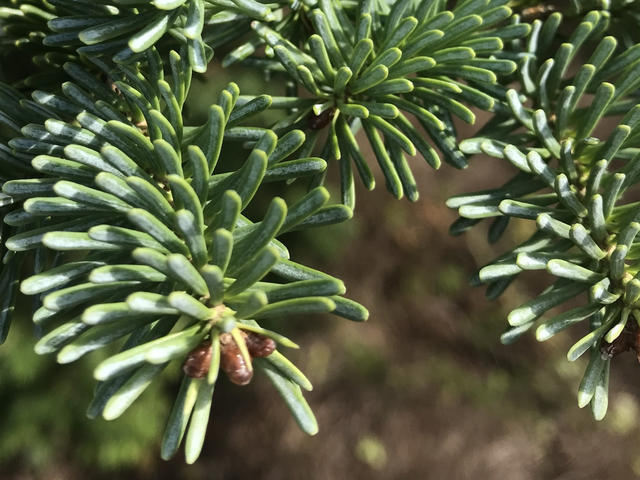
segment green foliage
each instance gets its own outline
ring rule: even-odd
[[[304,432],[315,434],[319,427],[300,390],[311,390],[310,382],[279,350],[297,344],[259,324],[263,320],[331,312],[353,321],[367,320],[365,307],[345,298],[343,282],[292,260],[280,236],[289,231],[340,223],[351,218],[355,204],[354,166],[367,189],[375,187],[374,173],[363,152],[370,148],[393,196],[418,200],[418,188],[408,158],[418,154],[436,170],[444,162],[462,170],[476,153],[503,159],[515,169],[512,178],[497,188],[454,196],[447,203],[461,215],[450,230],[457,235],[490,217],[489,242],[497,241],[513,218],[531,221],[532,236],[479,270],[473,281],[488,284],[487,297],[496,298],[524,270],[545,270],[558,279],[537,297],[512,311],[503,342],[509,343],[534,327],[541,341],[576,323],[589,323],[588,333],[568,351],[571,362],[590,350],[590,360],[579,390],[579,406],[591,404],[596,420],[606,414],[610,359],[625,349],[640,349],[634,338],[640,321],[640,257],[635,240],[640,230],[639,203],[622,198],[640,179],[639,121],[640,50],[632,35],[619,34],[620,25],[637,22],[637,4],[573,2],[565,23],[557,7],[495,0],[463,0],[452,6],[443,0],[287,1],[265,3],[254,0],[115,0],[110,1],[14,0],[0,10],[4,65],[23,53],[32,63],[3,76],[14,85],[0,84],[0,209],[2,213],[0,339],[6,338],[18,288],[34,300],[32,319],[44,332],[34,347],[39,354],[55,353],[58,363],[70,363],[99,348],[109,352],[93,372],[99,383],[87,414],[116,419],[156,380],[171,361],[183,363],[184,374],[162,441],[161,457],[170,458],[185,439],[186,462],[195,462],[202,448],[214,389],[220,369],[237,385],[250,381],[254,366],[269,378]],[[215,50],[226,53],[220,64],[253,68],[282,86],[280,95],[241,95],[235,82],[222,89],[203,124],[193,124],[185,107],[194,75],[206,72]],[[332,205],[324,181],[329,163],[340,165],[341,202]],[[274,182],[283,193],[292,182],[305,185],[289,204],[279,197],[265,199],[265,184]],[[488,119],[471,139],[459,139],[454,118],[473,125],[479,112]],[[549,310],[585,293],[587,303],[543,319]],[[258,127],[254,115],[275,110],[276,122]],[[256,338],[270,347],[259,355],[251,344]],[[244,148],[240,159],[231,154],[230,144]]]
[[[46,357],[34,356],[32,350],[33,342],[32,327],[26,322],[19,321],[12,331],[11,340],[0,351],[0,357],[3,367],[0,377],[3,387],[0,397],[0,403],[6,415],[3,424],[5,435],[0,436],[0,460],[4,465],[16,458],[20,458],[23,464],[34,469],[38,468],[50,470],[51,466],[63,461],[62,452],[71,453],[77,464],[108,471],[138,464],[142,458],[150,458],[170,406],[165,396],[161,395],[165,382],[158,382],[150,387],[149,395],[132,407],[122,422],[90,421],[77,413],[85,408],[86,398],[92,390],[91,370],[95,362],[80,362],[71,367],[61,367],[51,363]],[[43,389],[52,393],[43,398]],[[24,320],[20,311],[18,320]],[[77,438],[83,438],[84,442],[77,442]]]
[[[619,52],[615,36],[601,36],[608,29],[608,16],[596,11],[587,14],[567,40],[558,47],[552,46],[548,35],[560,27],[561,15],[555,12],[543,22],[535,20],[520,70],[520,91],[513,89],[506,94],[512,117],[497,117],[479,133],[483,136],[462,141],[461,148],[467,153],[483,153],[509,161],[516,169],[514,176],[499,188],[455,196],[448,201],[449,207],[458,209],[461,218],[452,228],[457,234],[485,218],[494,218],[489,240],[497,240],[511,218],[533,220],[536,228],[530,238],[484,267],[477,273],[476,282],[488,284],[487,296],[498,296],[518,274],[527,270],[545,270],[558,279],[536,298],[513,310],[508,318],[511,327],[502,337],[503,342],[510,343],[535,326],[537,340],[544,341],[569,326],[583,321],[589,324],[588,333],[571,347],[566,357],[572,362],[591,349],[591,357],[579,390],[578,401],[581,408],[591,403],[595,419],[603,418],[607,408],[607,391],[610,359],[622,350],[637,348],[633,337],[639,314],[637,307],[638,264],[634,241],[639,230],[637,202],[625,200],[624,195],[638,180],[638,122],[640,111],[633,96],[640,84],[637,73],[640,63],[636,47]],[[542,316],[552,308],[571,300],[583,293],[588,295],[586,305],[572,308],[549,318]],[[581,45],[591,45],[587,59],[572,75],[571,61],[580,57]],[[622,119],[607,118],[623,113]]]
[[[337,313],[355,320],[365,320],[365,310],[339,296],[346,290],[340,281],[289,260],[289,252],[275,237],[286,231],[343,220],[352,214],[346,206],[325,206],[330,194],[319,186],[288,207],[282,199],[273,198],[262,221],[253,222],[242,215],[261,183],[305,175],[326,169],[325,161],[313,157],[288,160],[298,149],[305,134],[295,130],[280,139],[270,130],[233,126],[255,111],[235,105],[239,92],[233,83],[221,93],[219,103],[211,106],[208,123],[199,127],[183,126],[181,109],[189,88],[189,71],[175,52],[170,53],[172,85],[161,78],[154,84],[124,66],[108,72],[122,98],[98,84],[85,90],[70,81],[62,85],[63,96],[33,93],[39,105],[57,115],[76,114],[73,124],[50,118],[41,124],[29,123],[20,130],[27,136],[10,139],[14,157],[31,154],[35,177],[6,181],[2,189],[16,204],[5,216],[5,222],[19,229],[4,242],[12,252],[43,251],[37,274],[22,281],[21,292],[41,297],[42,305],[34,313],[34,321],[48,331],[34,347],[39,354],[58,352],[58,363],[68,363],[129,335],[124,351],[100,363],[94,374],[101,383],[89,412],[112,420],[122,414],[172,359],[183,358],[206,337],[214,339],[226,332],[239,336],[243,329],[272,337],[282,346],[297,346],[286,338],[259,328],[254,320],[290,314]],[[299,391],[311,388],[309,381],[284,357],[275,352],[260,363],[305,430],[315,434],[315,421]],[[247,140],[255,145],[236,172],[215,173],[224,138]],[[182,394],[210,403],[218,369],[211,368],[208,381],[187,379]],[[187,425],[172,414],[167,430],[169,450],[163,449],[163,458],[173,454]],[[189,434],[187,460],[197,459],[205,431],[201,422],[194,421]],[[150,51],[147,67],[162,76],[160,59]],[[269,272],[283,279],[285,283],[261,282]],[[193,401],[182,415],[190,417]],[[128,118],[141,118],[138,127]],[[53,257],[46,256],[49,251],[59,252]]]
[[[452,114],[468,123],[475,123],[475,115],[464,103],[486,110],[494,110],[496,76],[512,73],[517,67],[512,60],[499,58],[504,42],[528,34],[529,25],[504,23],[512,14],[505,1],[463,3],[449,12],[440,2],[415,2],[406,0],[395,2],[387,15],[380,15],[374,1],[365,1],[352,13],[339,2],[323,1],[306,16],[316,34],[306,37],[283,35],[259,22],[251,24],[258,37],[268,45],[267,56],[273,59],[249,58],[245,63],[285,74],[310,94],[295,101],[289,98],[274,98],[274,108],[296,109],[290,115],[273,126],[276,131],[292,128],[309,128],[308,150],[314,148],[319,136],[314,132],[328,126],[330,131],[321,150],[324,157],[340,159],[342,202],[352,207],[356,204],[352,160],[366,188],[373,189],[376,182],[353,133],[362,127],[385,178],[387,187],[397,199],[406,194],[410,201],[418,200],[418,188],[406,157],[419,154],[434,168],[439,168],[441,162],[437,152],[423,137],[426,133],[441,151],[446,161],[461,169],[468,164],[457,149]],[[230,64],[247,56],[248,50],[243,45],[227,56],[225,62]],[[315,182],[323,182],[322,174]],[[424,132],[415,128],[417,122]]]

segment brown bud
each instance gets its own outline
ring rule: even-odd
[[[250,332],[246,332],[245,340],[248,350],[252,357],[262,358],[271,355],[276,348],[276,344],[274,340],[258,333]]]
[[[247,365],[237,345],[232,336],[228,333],[220,334],[221,356],[220,360],[222,370],[226,373],[231,382],[241,386],[246,385],[252,380],[253,372],[249,365]]]
[[[613,358],[618,355],[627,351],[632,350],[636,352],[639,362],[640,360],[640,330],[636,321],[632,319],[633,320],[628,321],[620,335],[611,343],[603,342],[601,346],[601,351],[602,355],[609,358]]]
[[[206,340],[202,342],[188,354],[186,359],[182,367],[184,373],[191,378],[202,378],[206,376],[210,368],[212,353],[212,346],[210,340]]]
[[[322,129],[330,123],[334,116],[335,108],[331,107],[323,111],[320,115],[315,115],[312,111],[308,119],[308,126],[310,129],[317,130]]]
[[[610,343],[603,342],[601,348],[601,352],[605,357],[612,358],[616,357],[618,355],[627,351],[632,347],[625,335],[621,332],[620,336]]]

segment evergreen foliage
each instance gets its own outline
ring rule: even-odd
[[[185,438],[186,462],[194,462],[202,449],[215,383],[222,369],[234,383],[247,384],[255,368],[269,377],[305,433],[316,434],[318,425],[301,392],[312,388],[308,378],[280,352],[280,347],[298,348],[292,340],[260,326],[261,320],[329,312],[357,322],[368,318],[365,308],[346,298],[342,281],[294,261],[278,237],[285,232],[348,221],[356,205],[354,167],[366,188],[374,189],[375,179],[363,151],[370,148],[394,197],[419,199],[409,157],[419,156],[436,170],[443,161],[462,170],[476,153],[502,159],[515,169],[511,180],[495,188],[455,196],[446,203],[460,213],[451,233],[462,234],[484,219],[492,219],[488,241],[497,242],[513,218],[531,220],[531,237],[480,269],[473,282],[488,285],[487,296],[495,299],[524,270],[545,270],[558,279],[538,296],[510,312],[503,342],[508,344],[532,329],[541,342],[579,321],[588,324],[588,333],[567,352],[570,362],[591,353],[577,399],[580,407],[591,404],[596,420],[605,417],[610,360],[626,349],[639,351],[640,293],[640,203],[623,197],[640,181],[640,48],[627,24],[637,25],[638,3],[573,1],[570,7],[491,0],[341,0],[297,0],[264,2],[253,0],[12,0],[0,10],[0,75],[0,170],[1,254],[0,340],[6,339],[18,290],[33,298],[32,319],[41,334],[34,348],[38,354],[56,353],[58,363],[69,363],[103,346],[115,352],[99,364],[93,375],[99,382],[87,415],[114,419],[124,413],[171,361],[182,362],[185,373],[162,441],[162,458],[171,458]],[[194,74],[205,73],[210,62],[254,69],[283,85],[282,95],[241,94],[234,82],[221,91],[202,125],[190,125],[184,109]],[[244,213],[264,184],[278,181],[282,192],[295,180],[307,183],[307,192],[289,204],[279,197],[272,198],[258,221]],[[342,189],[339,203],[332,203],[324,185],[327,165],[338,163]],[[479,111],[490,118],[471,139],[458,138],[454,118],[473,124]],[[219,164],[230,144],[243,145],[247,154],[224,171]],[[548,311],[578,296],[585,304],[544,316]],[[275,110],[277,120],[265,128],[254,115]],[[17,57],[31,61],[10,65]]]

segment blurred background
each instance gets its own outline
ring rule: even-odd
[[[314,391],[306,395],[320,423],[320,434],[310,438],[301,433],[274,389],[259,374],[248,387],[236,387],[223,378],[217,387],[204,453],[195,466],[185,466],[181,453],[168,463],[159,459],[159,441],[180,379],[179,365],[175,365],[115,422],[87,419],[84,414],[93,392],[92,368],[107,355],[97,351],[76,364],[58,367],[52,357],[38,357],[33,351],[33,326],[19,318],[0,352],[0,480],[153,479],[252,479],[259,480],[505,478],[512,480],[547,479],[626,479],[640,477],[640,451],[638,447],[639,369],[633,354],[617,356],[611,379],[609,413],[603,422],[594,422],[589,411],[577,409],[576,392],[587,359],[569,363],[565,357],[567,347],[584,334],[580,326],[539,345],[531,333],[512,346],[502,346],[498,339],[506,325],[506,314],[550,283],[546,275],[527,275],[518,280],[495,302],[486,301],[482,289],[468,287],[468,279],[476,269],[525,236],[527,226],[512,223],[500,245],[488,245],[485,224],[460,237],[450,237],[448,227],[457,216],[443,204],[450,195],[490,187],[507,172],[499,161],[477,157],[466,172],[457,172],[446,165],[436,174],[418,159],[413,159],[422,198],[417,204],[392,200],[380,175],[374,192],[359,191],[355,218],[346,224],[290,235],[284,239],[295,259],[345,280],[349,296],[370,309],[370,322],[360,325],[326,315],[290,319],[270,325],[300,343],[301,350],[288,353],[314,383]],[[190,116],[197,123],[227,81],[240,82],[243,92],[264,92],[260,78],[214,69],[193,85]],[[305,189],[305,185],[292,185],[286,192],[293,198]],[[264,199],[283,191],[275,187]]]

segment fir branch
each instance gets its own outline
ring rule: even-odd
[[[456,147],[455,131],[451,115],[473,124],[476,116],[465,104],[492,111],[495,105],[494,91],[489,85],[496,83],[498,76],[513,73],[516,63],[499,57],[504,42],[526,35],[530,28],[524,24],[506,24],[512,12],[502,1],[493,1],[488,4],[464,3],[450,11],[438,3],[404,1],[394,3],[387,15],[378,15],[375,2],[367,1],[353,11],[343,8],[340,3],[322,1],[306,15],[315,33],[298,45],[263,23],[255,22],[251,25],[260,39],[268,45],[266,58],[251,58],[243,62],[286,74],[288,78],[313,97],[299,98],[294,89],[292,98],[275,99],[274,107],[289,110],[289,116],[273,126],[277,133],[292,128],[305,128],[310,131],[329,128],[329,135],[322,149],[323,155],[341,160],[342,202],[352,208],[355,203],[353,162],[365,186],[371,190],[375,184],[371,171],[361,154],[362,146],[353,134],[362,126],[384,175],[388,189],[398,198],[406,194],[410,201],[418,200],[418,189],[406,156],[420,155],[434,168],[440,168],[440,158],[434,147],[424,140],[424,135],[413,123],[421,125],[448,162],[459,168],[466,167],[466,161]],[[242,46],[225,59],[228,64],[246,57],[250,50]],[[309,149],[314,148],[318,136],[309,136]],[[320,174],[314,184],[322,183],[324,177]]]
[[[639,230],[637,202],[624,201],[624,195],[637,181],[639,106],[632,107],[605,139],[594,137],[602,120],[621,111],[640,85],[636,72],[640,64],[633,49],[616,54],[616,38],[604,36],[595,45],[588,61],[572,76],[565,74],[581,46],[598,35],[604,17],[598,12],[591,12],[580,23],[567,43],[563,43],[552,58],[542,61],[551,43],[544,35],[558,28],[561,16],[553,14],[543,23],[535,24],[527,49],[533,56],[524,57],[520,70],[523,92],[511,90],[506,94],[515,121],[494,135],[462,141],[461,148],[468,153],[483,153],[509,161],[519,172],[499,188],[456,196],[447,201],[450,208],[457,208],[461,218],[453,228],[457,233],[483,218],[495,218],[490,234],[495,242],[511,217],[535,221],[537,231],[527,240],[479,270],[475,282],[489,284],[487,294],[493,296],[500,294],[518,274],[527,270],[545,270],[559,279],[537,297],[512,311],[508,318],[511,327],[501,338],[508,344],[535,326],[538,340],[543,341],[575,323],[589,320],[589,332],[569,350],[567,357],[572,362],[589,350],[593,352],[579,391],[579,407],[591,403],[594,417],[599,420],[606,414],[609,361],[624,349],[640,348],[626,331],[636,329],[637,301],[634,288],[639,267],[634,251],[634,240]],[[587,305],[569,310],[546,320],[543,314],[583,292],[588,293]],[[585,94],[592,94],[591,103],[584,106],[581,100]],[[526,134],[518,133],[524,127]]]
[[[473,283],[488,285],[487,296],[495,299],[525,270],[545,270],[557,280],[537,296],[512,311],[502,341],[508,344],[534,328],[541,342],[576,323],[588,323],[588,333],[567,352],[571,362],[591,351],[578,396],[579,407],[590,404],[597,420],[607,412],[610,359],[626,350],[639,351],[640,256],[636,240],[640,231],[639,205],[627,194],[639,182],[640,54],[628,23],[637,24],[637,2],[573,1],[564,21],[557,5],[499,0],[464,0],[451,5],[439,0],[291,1],[217,0],[11,1],[0,9],[3,66],[19,56],[33,63],[3,74],[15,85],[0,84],[1,270],[0,341],[6,338],[18,287],[34,300],[32,320],[44,333],[35,346],[38,353],[56,353],[59,363],[72,362],[92,351],[126,339],[119,352],[105,359],[94,372],[99,384],[88,415],[117,419],[143,392],[172,360],[182,362],[184,375],[162,442],[162,458],[172,457],[184,439],[187,463],[195,462],[202,447],[214,388],[220,369],[237,385],[250,382],[254,366],[269,378],[304,431],[314,435],[318,425],[300,390],[312,388],[308,379],[279,350],[298,345],[277,332],[264,329],[259,322],[292,314],[334,313],[350,320],[366,321],[367,310],[345,297],[342,281],[293,261],[278,237],[288,231],[337,223],[351,218],[355,204],[354,166],[367,189],[375,187],[374,174],[363,154],[366,139],[393,195],[415,201],[419,193],[408,158],[419,153],[433,168],[440,168],[440,156],[460,170],[468,165],[468,155],[483,154],[506,160],[515,172],[502,186],[452,197],[447,204],[461,215],[450,231],[462,234],[484,219],[493,219],[488,241],[497,242],[513,218],[535,222],[535,233],[479,270]],[[194,73],[205,72],[215,49],[227,53],[220,63],[261,69],[267,79],[282,79],[282,95],[242,95],[234,82],[222,90],[203,125],[189,125],[183,112]],[[268,200],[264,217],[250,220],[244,213],[264,183],[309,179],[309,192],[288,204],[278,196]],[[341,204],[330,204],[323,178],[330,160],[340,160]],[[217,166],[226,144],[240,141],[248,152],[229,172]],[[458,139],[453,117],[473,125],[479,110],[491,115],[473,139]],[[254,115],[271,109],[284,112],[270,128],[255,125]],[[580,295],[585,303],[546,319],[544,314]]]
[[[10,139],[13,159],[30,172],[3,183],[7,206],[13,207],[3,220],[18,229],[4,241],[11,253],[37,251],[45,255],[36,274],[21,282],[22,293],[38,296],[41,304],[32,319],[47,332],[36,344],[38,354],[58,352],[57,360],[64,364],[128,336],[124,351],[99,365],[96,375],[103,383],[91,408],[92,416],[102,413],[105,418],[116,418],[137,398],[170,360],[182,360],[204,340],[223,349],[221,366],[234,381],[236,373],[225,363],[232,354],[224,351],[233,345],[241,351],[245,369],[251,372],[251,354],[244,345],[246,338],[271,338],[284,347],[296,345],[276,333],[263,330],[254,320],[300,314],[332,312],[360,322],[368,317],[365,309],[341,296],[345,290],[341,281],[290,261],[287,248],[275,239],[279,234],[294,229],[342,221],[352,215],[346,207],[326,205],[330,194],[320,186],[290,206],[274,197],[262,221],[252,222],[242,214],[263,181],[293,178],[327,168],[323,159],[295,157],[305,134],[297,130],[280,139],[270,130],[234,126],[254,111],[235,104],[240,90],[232,83],[210,109],[209,121],[201,127],[183,126],[182,108],[189,89],[190,73],[176,52],[171,52],[171,84],[161,78],[152,83],[139,71],[125,66],[109,72],[119,96],[99,83],[86,90],[73,82],[64,83],[61,96],[34,92],[34,98],[53,118],[23,126],[20,137]],[[315,433],[313,416],[297,388],[311,388],[305,377],[279,353],[272,353],[259,363],[290,405],[295,416],[308,433]],[[225,138],[253,139],[254,147],[236,172],[217,174],[215,169]],[[206,430],[201,426],[204,419],[194,420],[187,437],[187,460],[196,460]],[[209,376],[210,382],[186,379],[190,395],[209,395],[200,402],[210,402],[218,367]],[[177,419],[171,416],[162,455],[166,457],[177,448],[175,433]],[[15,263],[2,270],[2,282],[15,282]],[[149,71],[163,72],[158,55],[148,54]],[[280,277],[283,283],[261,282],[268,272]],[[80,251],[91,261],[74,261]]]

